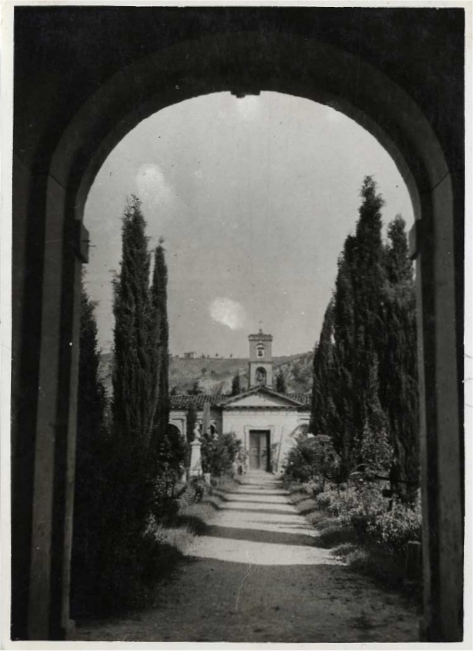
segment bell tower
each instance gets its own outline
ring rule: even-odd
[[[273,339],[272,335],[263,333],[260,327],[258,334],[249,334],[249,388],[253,388],[257,386],[265,386],[272,387],[273,383],[272,341]]]

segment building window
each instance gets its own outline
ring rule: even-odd
[[[264,357],[264,345],[261,344],[257,346],[257,357],[262,358]]]

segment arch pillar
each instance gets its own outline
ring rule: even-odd
[[[421,629],[423,639],[431,641],[458,641],[462,639],[463,619],[463,457],[458,407],[459,402],[457,357],[458,345],[456,339],[458,311],[455,302],[455,287],[454,206],[451,178],[448,172],[422,199],[422,220],[416,223],[412,245],[412,257],[416,257],[418,330],[418,366],[419,372],[421,488],[423,519],[424,614]]]

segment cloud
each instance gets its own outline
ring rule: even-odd
[[[246,320],[246,314],[245,310],[241,304],[228,298],[223,297],[219,297],[212,302],[209,308],[210,315],[215,322],[226,326],[232,330],[238,330],[244,327]]]
[[[171,184],[170,185],[158,165],[148,163],[140,166],[136,176],[136,184],[139,198],[144,202],[156,207],[163,204],[168,205],[173,203],[175,199],[175,193]]]

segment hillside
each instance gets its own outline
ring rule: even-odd
[[[248,379],[247,375],[248,365],[248,358],[205,358],[187,359],[172,357],[170,361],[169,372],[169,382],[170,390],[174,389],[179,393],[186,393],[198,382],[199,389],[207,394],[224,393],[230,393],[232,380],[236,373],[240,374],[241,389],[247,388]],[[273,358],[274,368],[276,374],[280,369],[285,377],[287,392],[304,393],[311,391],[312,381],[312,352]],[[112,353],[104,353],[102,357],[102,374],[108,393],[111,393],[111,371]]]

